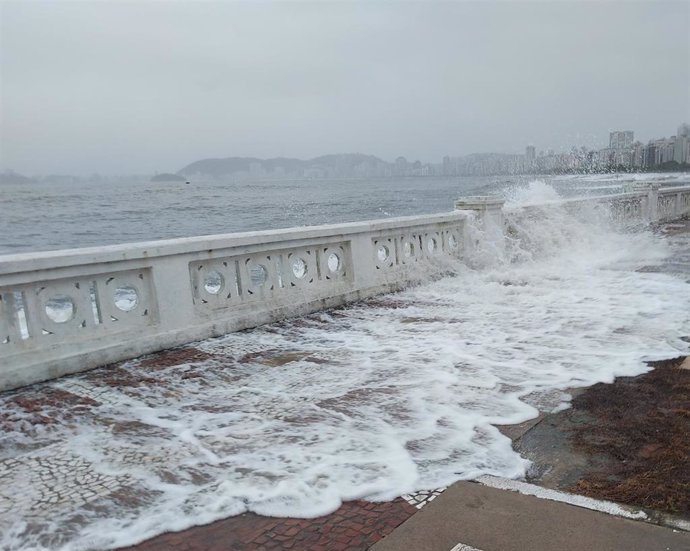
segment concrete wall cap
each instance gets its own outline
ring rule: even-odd
[[[460,198],[455,201],[455,208],[459,210],[477,210],[490,208],[495,209],[500,209],[505,204],[505,200],[499,197],[491,196],[469,196]]]

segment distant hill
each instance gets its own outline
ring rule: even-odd
[[[21,184],[30,183],[34,181],[33,179],[20,174],[10,170],[0,173],[0,184]]]
[[[168,173],[164,173],[155,175],[151,178],[151,182],[185,182],[186,180],[184,177],[176,174]]]
[[[263,159],[248,157],[213,158],[196,161],[182,168],[177,174],[187,177],[206,177],[216,179],[232,176],[237,177],[269,177],[273,176],[288,177],[355,177],[359,175],[364,176],[389,165],[382,160],[374,156],[355,153],[356,154],[337,154],[321,156],[310,160],[303,160],[291,158],[279,158]]]

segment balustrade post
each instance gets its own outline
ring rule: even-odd
[[[502,209],[505,203],[504,199],[498,197],[488,196],[470,196],[463,197],[455,201],[455,210],[471,210],[476,213],[478,229],[483,233],[482,237],[484,244],[496,254],[499,258],[503,258],[505,251],[505,223],[503,211]],[[476,250],[479,243],[474,242],[466,244],[471,250]],[[469,234],[465,232],[467,240]]]
[[[647,213],[648,223],[656,223],[659,219],[658,211],[659,191],[660,185],[657,183],[653,183],[648,186],[647,198],[648,208]]]

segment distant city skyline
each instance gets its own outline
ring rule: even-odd
[[[449,151],[444,155],[440,159],[448,155],[459,156],[468,156],[482,154],[515,155],[525,154],[525,147],[533,147],[535,156],[540,152],[553,154],[570,152],[574,148],[586,147],[592,150],[597,150],[612,146],[613,134],[631,133],[636,139],[640,139],[637,131],[606,130],[600,135],[592,133],[587,135],[590,139],[588,143],[584,142],[574,142],[569,145],[562,144],[558,147],[551,144],[542,144],[529,141],[525,144],[514,143],[514,146],[502,151],[494,151],[477,149],[464,152],[453,152]],[[175,165],[157,167],[151,171],[126,170],[126,166],[120,171],[109,172],[104,170],[69,171],[56,171],[34,172],[17,170],[14,166],[8,166],[0,165],[0,172],[12,171],[34,177],[63,174],[84,177],[98,175],[106,177],[137,174],[146,175],[164,172],[176,172],[181,167],[194,161],[196,159],[182,159]],[[335,154],[346,154],[357,153],[374,155],[390,163],[395,163],[395,159],[399,157],[409,157],[410,162],[418,161],[424,164],[430,164],[439,163],[439,158],[427,159],[417,155],[394,155],[387,157],[368,151],[351,151],[347,152],[339,152]],[[267,159],[281,157],[296,159],[301,157],[286,155],[271,155],[263,157],[256,155],[240,155],[230,151],[215,157],[211,155],[201,158],[254,157]],[[315,158],[326,155],[333,155],[333,151],[323,151],[316,155],[305,159]],[[661,139],[657,136],[651,136],[646,140],[642,138],[641,143]],[[0,149],[0,160],[4,160]]]
[[[399,156],[392,162],[368,154],[330,154],[306,160],[291,158],[276,158],[232,157],[199,159],[177,170],[154,171],[152,181],[167,181],[159,175],[167,175],[169,180],[222,180],[239,181],[346,178],[369,179],[401,177],[456,176],[481,176],[527,174],[583,173],[618,171],[640,171],[658,168],[665,170],[690,168],[690,123],[681,123],[675,135],[653,139],[644,144],[635,138],[635,132],[630,130],[609,132],[609,146],[598,149],[574,146],[567,152],[557,152],[551,149],[539,150],[529,143],[522,154],[494,152],[476,153],[460,156],[444,156],[441,162],[424,162]],[[113,176],[94,174],[86,177],[64,174],[35,175],[38,180],[57,183],[74,180],[86,180],[96,184],[111,181]],[[0,183],[19,183],[32,180],[25,175],[6,170],[0,172]],[[148,179],[150,174],[136,176]]]

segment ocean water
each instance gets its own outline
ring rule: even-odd
[[[50,184],[44,183],[0,186],[0,254],[113,244],[148,240],[365,220],[398,216],[451,211],[455,199],[464,195],[503,194],[516,187],[525,187],[530,177],[456,178],[411,178],[384,180],[328,180],[239,183],[227,182],[193,182],[189,185],[126,181],[113,184]],[[619,191],[624,183],[635,179],[656,180],[666,184],[690,180],[690,174],[613,175],[565,176],[545,180],[563,196],[611,193]]]
[[[665,237],[647,230],[622,231],[600,217],[574,216],[554,205],[541,209],[519,207],[558,196],[558,186],[535,182],[510,191],[511,204],[507,211],[510,233],[505,256],[470,258],[456,265],[452,275],[382,298],[197,343],[193,346],[212,355],[198,365],[184,364],[151,372],[136,359],[125,366],[134,377],[155,376],[156,384],[112,389],[93,414],[28,430],[19,413],[0,439],[0,449],[11,455],[19,447],[58,442],[100,474],[127,480],[128,504],[106,494],[92,504],[29,520],[19,507],[0,516],[0,547],[11,549],[105,549],[138,542],[166,530],[176,530],[248,511],[266,515],[311,517],[331,512],[347,499],[387,500],[418,489],[428,489],[487,474],[518,478],[529,466],[494,425],[523,422],[541,411],[552,411],[568,406],[567,389],[647,372],[645,361],[690,354],[690,279],[687,272],[664,269],[676,258],[687,258],[687,239]],[[82,376],[69,379],[102,391]],[[266,357],[291,357],[290,361],[275,364]],[[0,395],[0,412],[13,407]],[[147,455],[144,463],[131,460],[136,453]],[[138,429],[112,431],[113,424]],[[17,494],[31,491],[17,484]],[[50,383],[60,389],[66,380]]]

